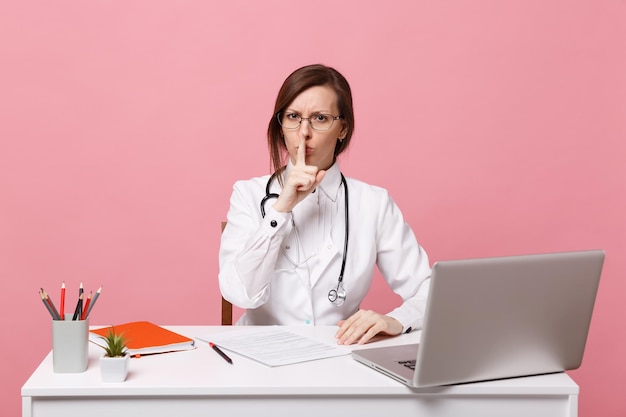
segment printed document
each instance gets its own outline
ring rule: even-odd
[[[208,343],[212,342],[222,348],[247,357],[272,367],[292,364],[350,354],[350,350],[344,347],[327,344],[285,330],[277,326],[254,326],[231,331],[218,333],[197,338]]]

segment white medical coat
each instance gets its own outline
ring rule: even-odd
[[[274,198],[265,203],[266,217],[261,217],[260,202],[265,196],[269,175],[234,183],[226,227],[222,235],[219,257],[219,284],[224,298],[246,311],[237,324],[254,325],[336,325],[339,320],[347,318],[358,310],[371,285],[375,266],[379,268],[390,288],[402,298],[402,304],[391,312],[380,312],[396,319],[403,325],[405,331],[421,328],[428,290],[430,268],[427,255],[418,243],[412,230],[405,221],[399,209],[386,190],[351,178],[346,178],[349,198],[349,243],[343,282],[346,293],[346,302],[338,308],[328,300],[328,291],[336,288],[341,266],[345,234],[345,198],[339,167],[336,162],[328,171],[316,190],[296,206],[291,213],[280,213],[273,209]],[[281,188],[278,180],[272,180],[270,192],[279,194]]]

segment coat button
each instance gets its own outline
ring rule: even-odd
[[[272,220],[270,223],[271,227],[276,227],[278,223],[277,222],[276,220]]]

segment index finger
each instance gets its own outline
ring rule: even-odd
[[[344,320],[340,320],[338,323],[338,329],[335,336],[338,339],[340,339],[356,320],[356,315],[358,314],[358,310],[357,313],[354,314],[348,318]]]
[[[301,137],[300,140],[297,150],[296,161],[296,165],[306,165],[305,159],[306,153],[306,145],[304,137]]]

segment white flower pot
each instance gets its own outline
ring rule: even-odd
[[[124,382],[128,373],[128,368],[130,357],[128,354],[123,357],[106,357],[104,356],[100,358],[99,362],[101,373],[102,381],[107,382]]]

